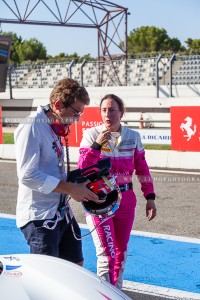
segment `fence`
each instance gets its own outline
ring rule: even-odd
[[[156,57],[138,59],[118,60],[110,62],[108,61],[103,64],[96,61],[85,61],[82,63],[77,63],[73,61],[62,63],[55,63],[35,65],[10,66],[10,73],[7,80],[7,86],[11,91],[11,99],[12,97],[12,89],[15,88],[42,88],[52,88],[57,81],[65,77],[70,77],[76,80],[86,87],[95,87],[99,86],[99,82],[102,82],[102,86],[156,86],[156,97],[160,96],[159,86],[163,85],[168,86],[170,96],[173,97],[173,86],[180,85],[196,85],[200,84],[200,55],[186,56],[179,56],[174,54],[169,57],[164,57],[160,55]],[[99,79],[99,68],[103,69],[101,81]]]

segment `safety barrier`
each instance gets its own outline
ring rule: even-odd
[[[146,159],[150,168],[156,168],[173,169],[188,170],[196,172],[200,170],[200,165],[199,152],[183,152],[168,150],[146,150]],[[15,160],[15,146],[13,145],[4,144],[0,146],[0,160]],[[71,163],[77,165],[78,155],[79,155],[77,147],[70,147],[69,151]]]

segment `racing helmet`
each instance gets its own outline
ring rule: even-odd
[[[119,207],[121,199],[121,194],[120,190],[115,181],[115,176],[110,174],[110,170],[111,166],[110,158],[106,158],[98,161],[97,164],[95,164],[83,169],[78,169],[70,172],[69,180],[73,182],[83,182],[89,180],[90,182],[86,185],[88,189],[97,194],[99,199],[98,203],[90,200],[91,199],[83,199],[82,204],[86,212],[94,216],[103,217],[108,217],[114,214]]]

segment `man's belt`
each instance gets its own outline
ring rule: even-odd
[[[125,183],[127,184],[123,184],[119,185],[120,191],[123,192],[127,191],[131,189],[132,189],[133,185],[132,183]]]

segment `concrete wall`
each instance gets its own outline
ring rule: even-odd
[[[86,87],[92,100],[98,102],[105,94],[109,93],[113,93],[117,95],[126,101],[126,100],[131,99],[131,101],[135,99],[142,98],[152,99],[156,98],[157,93],[156,91],[156,87],[152,85],[153,86],[127,86],[105,87]],[[32,89],[25,88],[21,89],[13,89],[12,93],[14,99],[40,99],[44,98],[48,99],[52,89],[44,88]],[[192,98],[192,99],[200,97],[200,85],[175,85],[172,90],[173,98]],[[160,86],[159,93],[159,98],[162,99],[170,98],[170,92],[168,86]],[[0,93],[0,99],[10,99],[10,92],[8,88],[5,93]]]
[[[155,86],[140,86],[136,87],[132,86],[124,87],[126,86],[114,87],[87,87],[91,100],[90,106],[99,106],[100,99],[108,93],[114,93],[123,99],[127,110],[127,111],[122,119],[134,121],[128,125],[139,127],[139,123],[135,123],[140,120],[141,113],[143,113],[144,120],[155,120],[154,127],[170,128],[170,106],[200,106],[200,86],[195,85],[195,88],[187,86],[177,86],[173,87],[175,97],[171,98],[169,96],[169,91],[168,87],[164,86],[160,88],[160,98],[156,98],[156,90]],[[13,99],[9,99],[9,91],[0,94],[0,106],[2,106],[3,112],[3,118],[24,118],[34,111],[38,105],[45,105],[48,103],[50,94],[52,89],[13,89]],[[20,106],[24,109],[20,111]]]
[[[151,112],[147,114],[153,119],[169,121],[168,126],[170,128],[170,119],[169,108],[172,106],[200,106],[200,85],[196,85],[194,86],[173,86],[173,98],[169,98],[169,88],[166,86],[160,86],[160,98],[156,98],[156,90],[155,86],[144,86],[134,87],[130,86],[112,87],[101,87],[87,88],[91,99],[91,106],[98,106],[100,100],[105,94],[114,93],[123,99],[126,107],[138,108],[137,112],[126,113],[124,118],[129,120],[133,119],[138,120],[142,111],[145,113],[145,109],[149,108]],[[21,116],[24,117],[39,105],[44,105],[48,103],[49,96],[52,89],[15,89],[13,92],[13,100],[9,99],[9,90],[0,94],[0,105],[3,109],[3,117],[7,117],[11,116],[11,112],[15,118],[20,111],[15,110],[16,107],[25,107],[29,108],[29,111],[23,111]],[[196,152],[161,151],[155,150],[146,150],[146,157],[150,167],[188,169],[200,170],[200,153]],[[0,145],[0,159],[15,159],[14,146],[12,145]],[[71,158],[72,163],[76,163],[78,155],[78,148],[70,148]],[[165,109],[169,112],[159,113],[159,109]],[[4,107],[14,108],[6,112],[4,111]],[[166,122],[163,126],[165,127]]]
[[[150,168],[161,168],[176,169],[180,169],[200,171],[200,153],[198,152],[180,152],[176,151],[158,150],[146,150],[146,159],[148,163]],[[15,160],[15,146],[13,145],[3,144],[4,145],[0,145],[0,159],[4,159]],[[70,147],[70,159],[71,163],[76,164],[78,159],[78,148],[74,147]]]

